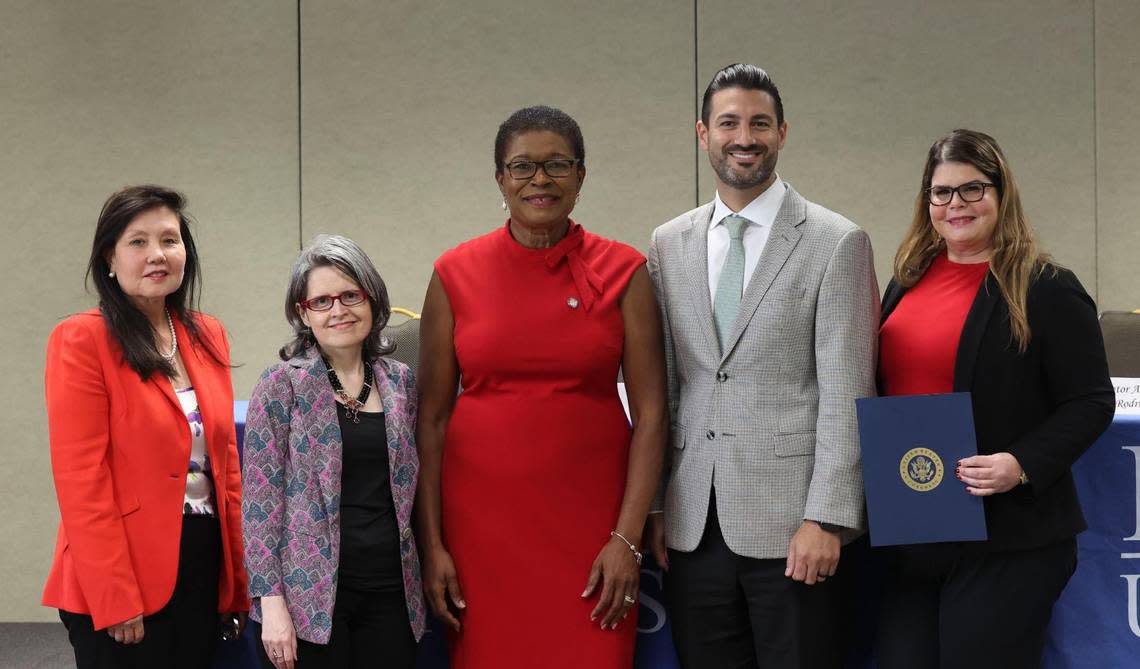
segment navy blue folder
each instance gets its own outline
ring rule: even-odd
[[[955,475],[958,460],[977,454],[970,393],[944,394],[869,398],[856,400],[870,530],[871,546],[985,540],[987,536],[982,498],[969,495]]]

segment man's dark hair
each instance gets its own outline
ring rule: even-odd
[[[711,106],[711,99],[714,94],[719,91],[732,88],[741,88],[747,90],[756,90],[768,93],[772,98],[775,105],[777,125],[782,125],[784,121],[784,113],[782,101],[778,89],[766,71],[756,66],[749,64],[734,63],[723,68],[715,74],[704,93],[702,104],[701,117],[703,123],[707,127],[710,120]]]
[[[573,150],[579,166],[584,166],[585,153],[582,132],[577,122],[563,111],[547,106],[540,105],[520,109],[512,114],[500,125],[495,139],[494,152],[495,169],[497,173],[503,169],[507,145],[514,136],[532,131],[549,131],[560,135],[567,140]]]

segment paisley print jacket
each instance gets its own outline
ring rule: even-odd
[[[315,346],[287,361],[275,364],[262,373],[249,402],[243,449],[243,533],[253,619],[261,621],[261,596],[284,595],[298,639],[325,644],[330,638],[340,550],[340,492],[342,464],[342,442],[333,393],[324,363]],[[417,404],[413,374],[405,364],[382,357],[372,364],[385,415],[391,488],[400,539],[400,551],[408,615],[415,638],[420,640],[426,624],[419,559],[411,527],[418,468],[414,434]]]

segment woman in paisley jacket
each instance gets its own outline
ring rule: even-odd
[[[418,467],[414,438],[416,396],[410,368],[382,356],[393,349],[380,335],[390,313],[386,287],[367,255],[351,239],[321,235],[302,251],[293,268],[284,309],[295,338],[278,353],[282,360],[265,371],[254,389],[248,407],[243,470],[243,531],[253,619],[259,622],[263,666],[292,669],[297,661],[304,668],[377,666],[411,668],[425,622],[418,556],[410,524]]]

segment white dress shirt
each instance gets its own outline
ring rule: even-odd
[[[714,302],[720,275],[730,247],[730,234],[723,222],[726,217],[736,214],[750,221],[744,228],[743,243],[745,251],[744,284],[742,288],[746,290],[766,243],[774,220],[783,202],[786,185],[777,174],[770,187],[739,211],[735,212],[722,202],[718,192],[715,197],[713,214],[709,226],[707,241],[708,280],[710,295],[710,301]]]

